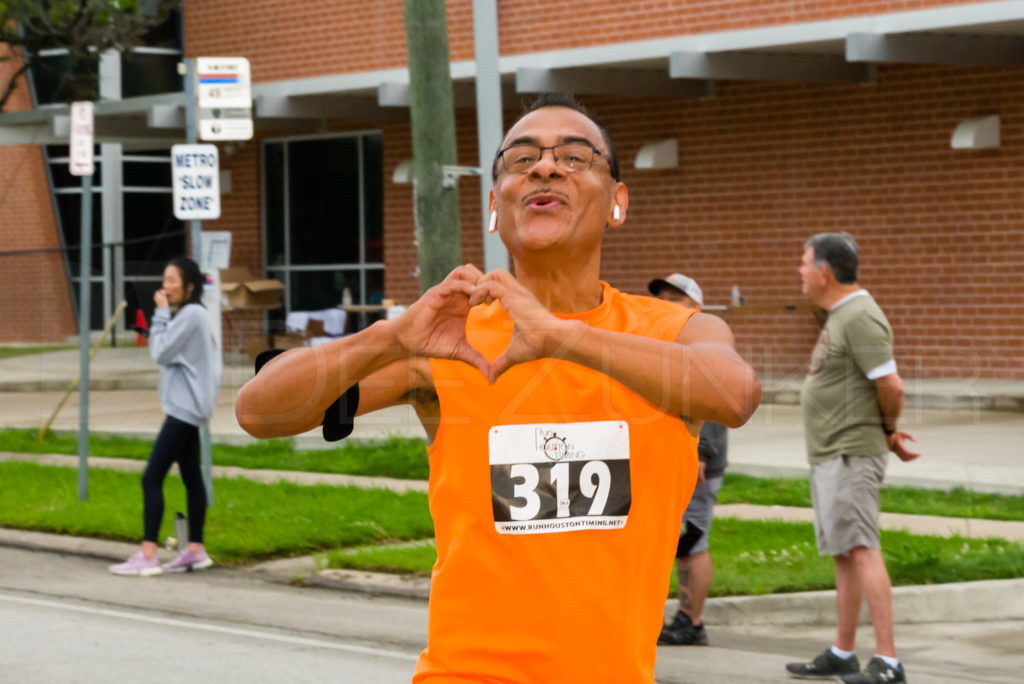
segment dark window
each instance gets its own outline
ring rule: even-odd
[[[363,138],[364,144],[363,158],[364,162],[365,231],[366,255],[364,261],[374,263],[383,263],[383,168],[381,135],[371,135]]]
[[[181,55],[169,54],[153,54],[133,52],[123,54],[121,67],[122,73],[122,97],[127,98],[155,94],[181,91],[183,87],[182,77],[177,73],[177,65],[182,59]]]
[[[284,143],[273,143],[265,145],[265,186],[267,190],[265,194],[266,208],[266,246],[267,262],[269,266],[286,264],[285,247],[285,235],[286,223],[284,213]]]
[[[56,196],[57,205],[68,251],[68,260],[70,269],[73,276],[77,277],[80,273],[81,259],[80,245],[81,241],[81,208],[82,198],[80,193],[74,194],[60,194]],[[93,192],[92,197],[92,224],[91,228],[92,242],[92,269],[102,269],[102,197],[100,193]]]
[[[174,257],[186,255],[186,238],[184,234],[184,223],[174,218],[170,193],[143,193],[125,192],[124,197],[124,235],[126,243],[124,253],[126,275],[161,275],[165,264]]]
[[[291,264],[298,265],[337,263],[353,264],[360,262],[359,226],[360,214],[358,139],[354,137],[291,142],[288,146],[288,173]]]
[[[134,162],[128,159],[123,162],[123,175],[122,179],[125,186],[171,188],[171,171],[170,158],[165,162]]]

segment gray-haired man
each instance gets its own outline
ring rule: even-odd
[[[703,607],[712,583],[713,567],[708,541],[713,515],[713,508],[722,484],[726,467],[727,428],[719,423],[705,421],[701,429],[698,447],[698,481],[682,520],[679,542],[676,555],[676,568],[679,587],[679,607],[674,619],[663,627],[658,640],[658,645],[706,645],[708,641],[702,618]],[[652,295],[699,311],[703,305],[703,291],[693,279],[678,273],[674,273],[664,278],[652,280],[647,287]]]
[[[837,637],[835,644],[810,662],[787,664],[787,671],[798,678],[839,676],[847,684],[893,683],[906,681],[902,665],[895,656],[890,579],[880,550],[878,492],[883,480],[889,450],[906,462],[920,456],[906,447],[912,436],[896,428],[903,405],[903,387],[893,355],[892,330],[882,310],[857,282],[859,251],[855,241],[847,233],[821,233],[807,241],[799,270],[804,294],[829,313],[811,357],[809,372],[801,394],[808,459],[811,465],[811,489],[819,554],[833,556],[836,572]],[[854,647],[861,602],[866,599],[875,633],[876,654],[860,674]]]

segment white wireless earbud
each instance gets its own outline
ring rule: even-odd
[[[620,209],[618,205],[615,205],[613,209],[613,220],[617,221],[620,220]]]
[[[497,216],[496,211],[492,211],[490,216],[488,232],[493,234],[497,228]]]

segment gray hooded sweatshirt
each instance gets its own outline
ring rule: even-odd
[[[206,310],[200,304],[185,304],[173,318],[168,307],[157,307],[151,324],[149,346],[152,358],[162,367],[159,385],[159,395],[164,413],[192,425],[198,425],[211,417],[216,407],[221,375],[221,357],[208,322]]]

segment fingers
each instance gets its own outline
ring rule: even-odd
[[[507,293],[508,289],[504,284],[497,280],[485,280],[488,276],[484,276],[472,289],[469,301],[471,307],[480,304],[489,304],[496,300],[500,300]]]

